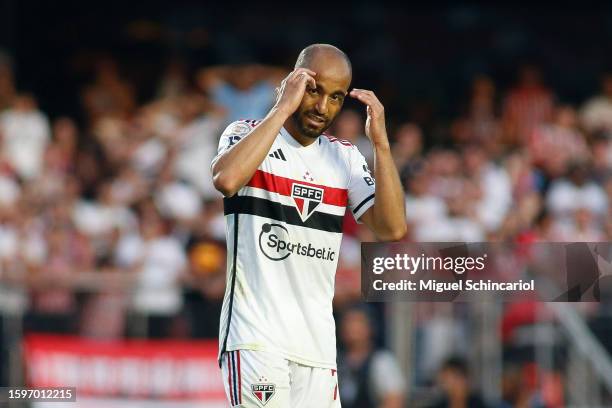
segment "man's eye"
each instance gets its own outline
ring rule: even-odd
[[[308,88],[308,92],[312,94],[317,94],[318,92],[316,88]]]

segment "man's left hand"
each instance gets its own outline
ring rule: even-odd
[[[350,93],[350,96],[359,100],[367,106],[367,118],[365,126],[365,131],[367,136],[374,145],[388,145],[388,141],[385,123],[384,107],[372,91],[368,90],[354,88]]]

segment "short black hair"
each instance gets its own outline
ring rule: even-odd
[[[469,373],[467,362],[463,357],[459,356],[451,356],[445,360],[441,367],[440,366],[440,371],[449,370],[455,371],[467,378]]]

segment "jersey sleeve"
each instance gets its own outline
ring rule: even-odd
[[[212,159],[211,166],[212,167],[218,158],[224,153],[237,143],[253,129],[246,121],[239,120],[231,123],[224,131],[220,137],[216,156]]]
[[[351,210],[356,221],[360,223],[359,218],[374,204],[375,188],[375,181],[368,167],[364,157],[355,146],[352,146],[350,156],[350,178],[348,192],[349,207]]]

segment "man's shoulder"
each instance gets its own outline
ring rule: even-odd
[[[335,156],[340,157],[346,160],[350,163],[353,159],[351,158],[357,153],[359,153],[358,148],[354,144],[349,141],[345,139],[339,138],[329,134],[323,133],[319,138],[319,143],[334,154]]]
[[[240,119],[230,123],[229,127],[239,124],[242,125],[246,125],[252,128],[256,127],[257,125],[261,123],[262,119]]]
[[[320,137],[321,143],[325,143],[335,147],[337,147],[341,149],[344,148],[355,148],[355,147],[350,141],[336,137],[327,133],[323,133]]]
[[[241,122],[247,124],[251,127],[253,128],[260,124],[262,120],[260,119],[242,119],[237,122]]]
[[[261,120],[253,119],[242,119],[231,122],[225,129],[223,135],[239,136],[243,136],[250,132],[254,128],[261,122]]]

